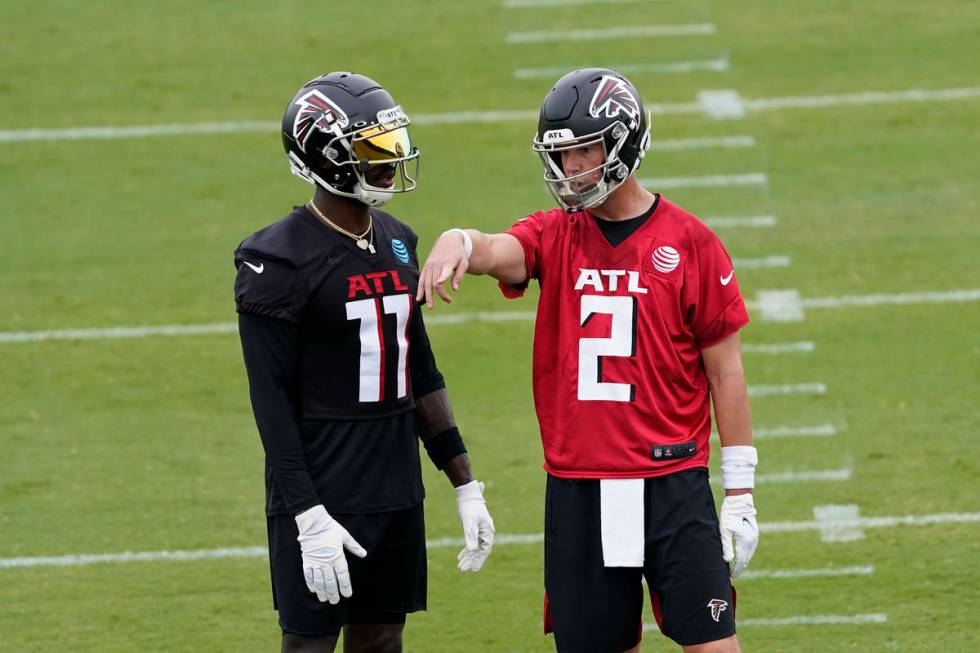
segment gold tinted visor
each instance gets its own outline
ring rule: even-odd
[[[395,161],[403,159],[412,153],[412,148],[407,129],[403,127],[387,130],[380,124],[360,132],[354,136],[352,144],[353,153],[356,159],[363,162],[372,162]]]

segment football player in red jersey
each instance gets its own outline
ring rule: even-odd
[[[700,220],[640,184],[635,174],[649,145],[649,130],[638,91],[622,76],[608,69],[585,69],[564,75],[544,99],[533,147],[544,163],[544,179],[560,207],[530,214],[499,235],[452,228],[437,240],[421,273],[417,297],[432,307],[435,295],[451,302],[445,283],[457,291],[465,273],[494,275],[506,297],[520,297],[532,278],[540,285],[533,355],[534,398],[544,450],[547,481],[545,540],[546,630],[553,630],[558,651],[618,652],[638,649],[645,576],[659,628],[688,652],[736,652],[733,579],[746,567],[758,543],[758,530],[752,496],[757,453],[752,445],[750,408],[741,360],[739,330],[749,321],[730,258],[718,238]],[[725,496],[718,519],[707,476],[712,401],[720,439]]]
[[[457,558],[460,571],[478,571],[491,551],[494,527],[483,497],[483,484],[472,478],[469,462],[414,296],[418,279],[417,237],[410,227],[379,208],[397,193],[413,190],[419,152],[408,139],[408,115],[376,81],[355,73],[335,72],[312,79],[289,101],[282,122],[282,140],[293,172],[316,187],[311,201],[245,239],[236,250],[235,300],[253,410],[265,452],[266,505],[273,601],[279,613],[283,653],[330,653],[344,630],[344,652],[402,651],[402,633],[407,614],[426,608],[426,561],[423,495],[418,436],[436,467],[443,470],[455,489],[466,545]]]

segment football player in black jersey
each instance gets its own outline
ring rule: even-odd
[[[345,651],[400,651],[405,614],[426,608],[426,560],[418,436],[436,467],[444,471],[455,488],[466,544],[458,557],[460,571],[478,571],[490,553],[495,529],[483,498],[483,484],[472,478],[468,458],[414,298],[418,282],[417,235],[406,225],[378,208],[395,194],[415,189],[419,152],[409,141],[407,114],[377,82],[352,72],[333,72],[309,81],[290,101],[282,120],[282,137],[292,172],[316,187],[312,200],[244,240],[235,252],[235,300],[253,410],[265,452],[266,503],[273,596],[282,631],[282,651],[333,651],[342,628]]]

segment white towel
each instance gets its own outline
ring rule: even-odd
[[[601,535],[604,563],[605,567],[642,567],[644,563],[645,538],[644,533],[644,479],[600,479],[600,490]]]

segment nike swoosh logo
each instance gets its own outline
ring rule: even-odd
[[[264,262],[258,266],[256,266],[246,261],[243,261],[246,265],[258,274],[262,274],[264,270]]]
[[[727,286],[731,281],[733,277],[734,273],[734,270],[732,270],[729,275],[725,276],[720,276],[720,281],[723,286]]]

